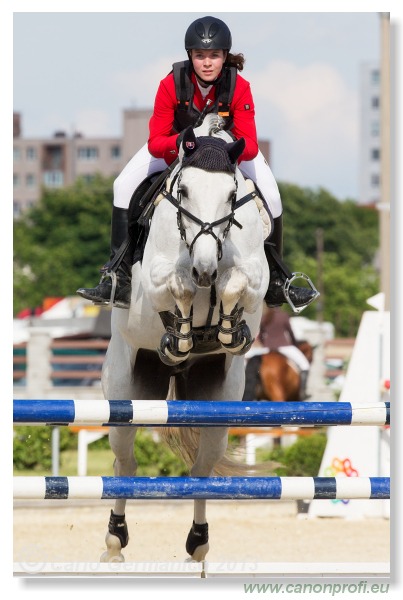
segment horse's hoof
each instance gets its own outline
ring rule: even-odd
[[[189,532],[186,543],[186,549],[187,553],[191,556],[191,560],[199,562],[203,561],[209,549],[208,538],[209,540],[208,529],[208,524],[196,524],[194,521]]]
[[[230,344],[226,344],[221,342],[222,347],[226,350],[232,354],[236,356],[240,356],[246,354],[252,345],[254,339],[251,334],[249,326],[243,320],[239,325],[237,329],[233,334],[233,340]],[[220,334],[218,337],[220,338]]]
[[[198,546],[192,555],[191,558],[193,561],[200,562],[204,561],[209,549],[209,543],[207,543],[200,546]]]
[[[108,552],[110,551],[106,551],[101,555],[100,559],[100,562],[103,563],[111,563],[109,562],[116,563],[121,563],[125,562],[125,560],[124,556],[120,553],[119,555],[113,555]]]
[[[112,535],[108,532],[105,539],[107,547],[107,550],[101,555],[100,562],[125,562],[125,559],[121,552],[122,547],[118,536]]]
[[[165,364],[169,366],[174,366],[179,364],[185,361],[189,356],[189,352],[181,352],[175,348],[175,340],[171,334],[165,333],[161,339],[160,346],[157,350],[161,361]]]

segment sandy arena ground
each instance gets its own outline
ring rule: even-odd
[[[360,520],[333,518],[307,519],[297,514],[296,502],[262,501],[208,501],[208,517],[210,536],[210,549],[206,560],[213,562],[329,562],[334,563],[389,562],[390,524],[388,519],[379,518]],[[15,503],[14,518],[14,562],[97,562],[105,548],[104,542],[112,501],[88,501],[19,501]],[[138,501],[128,501],[126,512],[130,538],[129,544],[124,550],[125,562],[164,561],[183,562],[187,557],[184,546],[193,515],[193,502],[188,500],[172,501]]]

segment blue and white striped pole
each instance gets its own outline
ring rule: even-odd
[[[390,479],[386,477],[211,477],[71,477],[14,477],[14,499],[155,499],[274,499],[279,500],[312,499],[390,499]]]
[[[364,404],[353,404],[346,402],[269,402],[199,401],[113,400],[14,400],[14,424],[83,425],[109,426],[113,425],[164,426],[233,426],[238,427],[261,426],[320,426],[343,425],[390,425],[390,402]]]

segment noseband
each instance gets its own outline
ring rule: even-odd
[[[236,225],[241,230],[242,226],[235,218],[235,211],[258,195],[256,191],[251,192],[240,199],[236,201],[236,193],[238,186],[236,178],[234,177],[236,188],[231,204],[231,212],[222,218],[210,223],[204,222],[181,205],[181,196],[179,192],[176,199],[172,194],[173,186],[177,178],[179,185],[181,176],[181,169],[173,179],[170,186],[170,190],[162,190],[162,194],[177,210],[177,223],[181,238],[185,243],[191,256],[196,240],[202,235],[212,235],[216,242],[217,248],[217,259],[221,260],[223,254],[222,245],[232,225]],[[186,239],[186,234],[182,219],[183,214],[200,226],[200,230],[189,245]],[[222,240],[213,232],[213,228],[227,221],[227,224],[222,235]]]

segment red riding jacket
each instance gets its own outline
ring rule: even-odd
[[[174,118],[177,107],[177,100],[173,73],[170,73],[161,81],[156,95],[153,114],[150,120],[149,127],[150,135],[148,141],[149,152],[156,158],[162,158],[170,165],[178,155],[176,144],[178,133],[173,127]],[[258,145],[256,132],[254,103],[249,83],[237,73],[234,93],[230,108],[230,112],[233,122],[231,133],[238,139],[243,136],[246,143],[244,151],[237,162],[252,160],[258,154]],[[200,112],[208,100],[215,100],[215,85],[210,91],[207,97],[203,100],[194,72],[191,76],[194,87],[194,94],[193,103]]]

